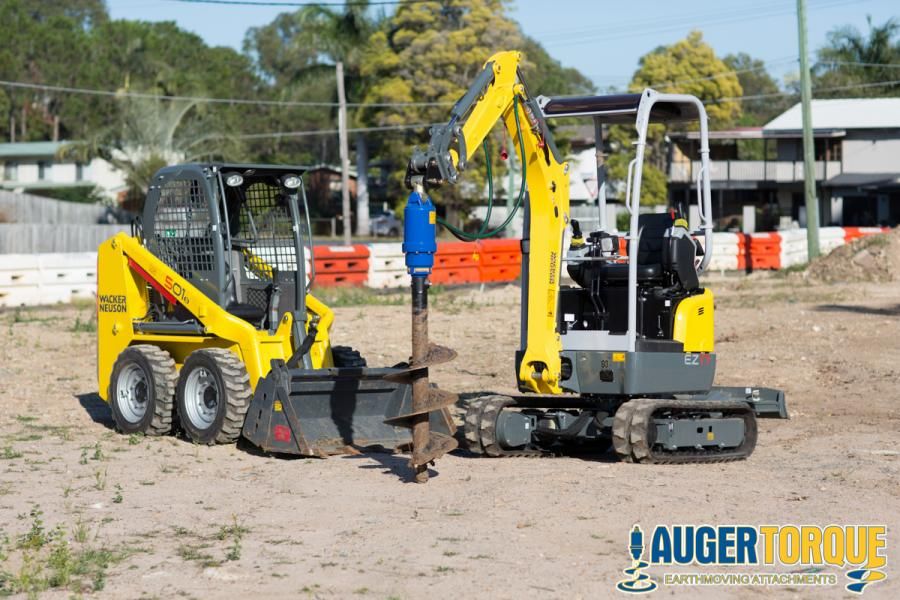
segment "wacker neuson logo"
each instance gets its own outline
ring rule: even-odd
[[[627,548],[631,559],[631,566],[622,570],[627,577],[616,584],[617,590],[627,593],[645,593],[654,591],[662,586],[833,586],[843,582],[847,591],[862,594],[868,586],[886,579],[886,527],[882,525],[819,526],[811,525],[731,525],[721,526],[699,525],[680,525],[658,526],[646,536],[640,525],[634,525],[628,536]],[[665,568],[689,565],[720,567],[749,566],[760,567],[752,572],[714,568],[696,572],[665,572]],[[834,571],[834,567],[843,571],[844,578]],[[655,573],[650,573],[657,567],[663,567]]]

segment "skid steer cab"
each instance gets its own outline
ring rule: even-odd
[[[411,409],[410,385],[385,379],[403,368],[370,368],[356,350],[331,344],[330,331],[335,314],[308,291],[315,279],[308,211],[301,168],[284,166],[212,163],[169,166],[156,173],[149,188],[142,217],[136,221],[130,236],[120,232],[98,248],[98,391],[110,406],[116,426],[121,432],[159,435],[178,430],[197,443],[232,443],[242,435],[264,451],[319,456],[373,447],[393,449],[411,442],[409,429],[396,425]],[[448,412],[431,412],[430,419],[435,430],[454,433]]]

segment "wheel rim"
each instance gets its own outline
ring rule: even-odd
[[[220,393],[216,379],[210,371],[203,367],[197,367],[189,373],[184,388],[184,396],[185,410],[190,422],[199,429],[207,429],[214,423],[219,405]]]
[[[148,405],[150,384],[148,375],[141,366],[135,363],[129,363],[119,373],[116,384],[117,395],[116,400],[119,411],[126,421],[133,424],[140,422],[146,414]]]

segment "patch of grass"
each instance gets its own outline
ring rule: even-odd
[[[436,567],[435,568],[435,572],[438,573],[445,573],[452,572],[453,570],[454,569],[448,566],[438,566]]]
[[[76,316],[76,320],[70,329],[71,332],[80,333],[95,333],[97,330],[97,325],[94,318],[89,318],[83,322],[80,316]]]
[[[133,433],[128,436],[127,440],[128,444],[132,446],[140,444],[144,437],[144,433]]]
[[[107,470],[105,469],[102,471],[99,470],[94,473],[95,482],[94,484],[94,488],[98,491],[102,491],[106,489],[107,481]]]
[[[369,589],[366,587],[362,587],[357,589],[352,593],[359,595],[364,595],[368,593]]]
[[[0,452],[0,459],[9,460],[20,458],[23,456],[22,452],[13,449],[12,446],[7,445]]]
[[[183,560],[189,562],[198,562],[204,567],[208,567],[221,566],[221,561],[214,560],[213,556],[206,551],[209,547],[209,543],[202,543],[198,544],[180,544],[177,550],[178,556]]]
[[[406,293],[396,291],[383,291],[359,287],[335,287],[333,288],[318,288],[317,293],[318,298],[331,307],[364,306],[378,305],[383,306],[396,306],[403,305],[406,301]]]
[[[122,487],[118,484],[115,485],[116,492],[112,500],[113,503],[117,504],[121,504],[123,501]]]
[[[236,561],[240,559],[242,549],[241,542],[243,537],[248,531],[248,529],[239,524],[235,515],[232,515],[232,525],[221,527],[216,537],[222,541],[231,538],[231,543],[226,552],[226,561]]]
[[[17,415],[16,420],[21,423],[31,423],[37,421],[37,417],[29,415]]]

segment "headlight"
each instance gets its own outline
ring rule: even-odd
[[[225,183],[230,187],[235,187],[240,186],[243,182],[243,175],[236,173],[232,173],[226,176]]]
[[[299,188],[302,182],[301,177],[294,175],[288,175],[282,178],[282,185],[286,188],[291,189],[295,189]]]

